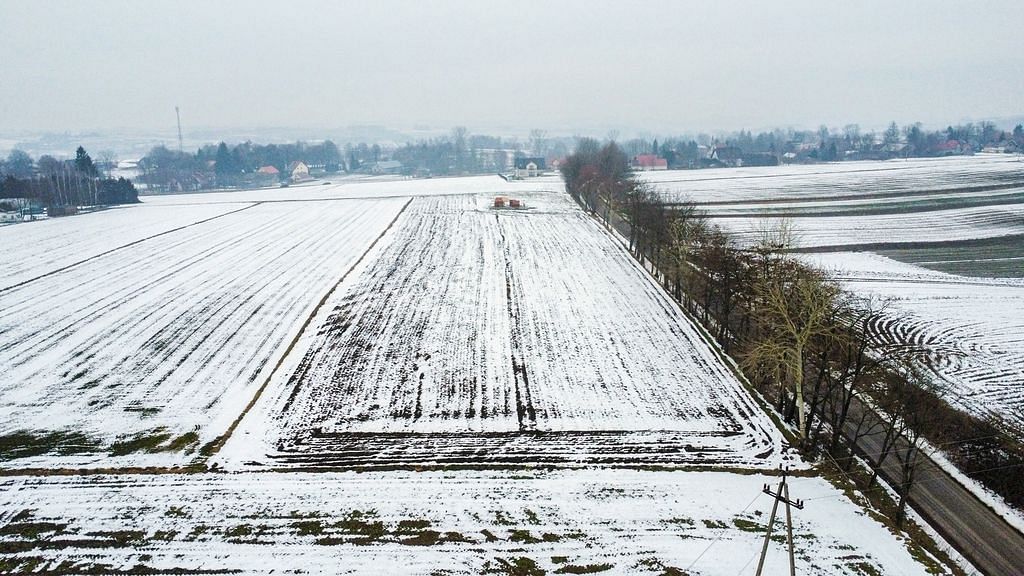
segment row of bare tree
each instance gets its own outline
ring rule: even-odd
[[[827,455],[850,465],[862,438],[870,434],[877,442],[868,456],[875,466],[863,489],[874,488],[882,465],[898,459],[902,477],[897,521],[901,519],[907,494],[914,482],[925,438],[952,448],[972,442],[980,430],[996,440],[984,451],[946,451],[969,473],[998,453],[1004,462],[1024,464],[1022,445],[995,424],[957,411],[943,401],[942,381],[929,369],[934,359],[926,348],[896,339],[886,327],[900,320],[897,312],[883,301],[853,296],[828,275],[791,255],[795,233],[788,221],[779,219],[764,228],[754,246],[739,246],[728,234],[704,218],[693,203],[667,197],[632,179],[625,154],[613,143],[603,145],[585,139],[561,168],[568,192],[588,211],[622,234],[631,252],[732,357],[736,357],[748,379],[798,431],[800,448],[809,455]],[[1017,505],[1024,505],[1024,489],[1014,480],[1021,471],[1012,467],[990,470],[980,478]]]

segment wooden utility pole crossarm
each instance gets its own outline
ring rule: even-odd
[[[769,484],[763,485],[763,493],[773,497],[774,501],[772,511],[768,523],[756,574],[758,576],[762,575],[763,567],[778,510],[779,503],[783,502],[786,507],[786,515],[787,537],[790,571],[790,576],[795,576],[795,557],[792,524],[791,506],[803,510],[803,501],[790,499],[787,481],[788,469],[782,469],[782,478],[776,491],[772,491]]]

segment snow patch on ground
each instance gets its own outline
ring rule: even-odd
[[[187,475],[8,478],[0,480],[1,542],[16,551],[5,556],[7,561],[38,557],[42,566],[74,561],[81,568],[100,563],[109,571],[141,565],[157,569],[240,570],[248,574],[301,570],[313,573],[428,573],[477,574],[509,564],[534,565],[550,572],[569,566],[601,567],[603,574],[663,574],[670,567],[692,574],[729,576],[754,570],[773,500],[761,493],[763,483],[777,484],[777,477],[709,472],[650,472],[615,470],[511,472],[264,473]],[[808,501],[804,510],[793,510],[797,571],[802,574],[845,575],[865,574],[926,575],[904,544],[820,478],[790,478],[790,494]],[[766,573],[786,573],[789,564],[783,541],[773,538],[767,554]],[[29,522],[44,531],[34,539],[22,535]],[[785,534],[781,513],[774,533]]]

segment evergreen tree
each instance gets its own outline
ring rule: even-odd
[[[895,144],[899,143],[900,137],[900,132],[896,122],[892,121],[884,134],[884,142],[887,144]]]
[[[218,145],[215,160],[215,172],[218,185],[223,186],[232,185],[236,183],[239,172],[234,159],[227,146],[223,141]]]
[[[89,155],[82,146],[79,146],[76,151],[76,157],[74,162],[76,170],[83,175],[90,177],[98,177],[98,171]]]

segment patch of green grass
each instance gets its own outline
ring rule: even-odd
[[[847,566],[857,574],[865,576],[882,576],[882,573],[872,565],[867,562],[858,562]]]
[[[515,524],[514,522],[505,516],[504,512],[500,510],[495,510],[497,511],[493,511],[495,517],[494,524],[501,526],[511,526]]]
[[[415,546],[430,546],[447,543],[467,543],[471,541],[458,532],[451,531],[442,533],[432,530],[425,530],[416,534],[410,538],[399,540],[399,544]]]
[[[424,530],[411,537],[400,540],[399,542],[404,545],[415,546],[431,546],[435,545],[440,541],[442,537],[440,532],[432,530]]]
[[[38,432],[23,431],[0,436],[0,460],[11,460],[54,453],[61,455],[69,455],[95,452],[100,449],[100,443],[80,433],[60,431],[46,432]]]
[[[157,530],[153,535],[151,539],[157,541],[172,541],[177,536],[178,532],[174,530],[170,530],[166,531],[162,530]]]
[[[560,568],[553,573],[557,574],[589,574],[602,572],[610,570],[613,566],[612,564],[604,563],[599,564],[577,565],[567,565]]]
[[[760,533],[766,531],[766,526],[760,524],[744,518],[733,518],[734,525],[740,530],[745,532]]]
[[[39,557],[26,557],[0,556],[0,573],[5,574],[27,574],[36,573],[39,569],[47,561],[43,558]]]
[[[538,566],[533,559],[526,557],[517,557],[508,559],[496,557],[493,562],[489,561],[483,566],[483,574],[500,574],[508,576],[544,576],[547,572]]]
[[[129,439],[117,441],[112,444],[110,448],[110,454],[113,456],[120,456],[140,452],[154,453],[162,451],[160,446],[172,438],[172,434],[161,429],[158,429],[152,432],[139,434]]]
[[[529,530],[510,530],[510,535],[509,540],[513,542],[525,544],[533,544],[542,542],[543,540],[532,535]]]
[[[320,518],[324,517],[324,514],[315,511],[309,512],[301,512],[297,510],[292,510],[286,517],[295,519],[314,518]]]
[[[535,512],[528,508],[524,509],[524,511],[528,523],[534,525],[539,525],[540,523],[539,518]]]
[[[293,522],[290,526],[296,530],[297,535],[302,536],[318,536],[322,534],[324,529],[323,523],[318,520],[308,520],[302,521]]]
[[[518,530],[509,530],[510,534],[509,541],[524,544],[533,544],[543,542],[558,542],[562,540],[562,536],[551,533],[543,533],[539,538],[535,536],[528,530],[516,529]]]
[[[373,520],[377,515],[375,510],[364,511],[354,510],[344,519],[334,523],[332,527],[346,533],[358,535],[358,538],[353,539],[351,543],[362,544],[368,544],[381,538],[386,535],[387,530],[383,522],[378,520]]]
[[[706,527],[712,529],[722,529],[728,527],[724,522],[713,520],[704,519],[703,522]]]
[[[33,539],[37,539],[44,535],[56,535],[63,534],[68,524],[61,524],[50,522],[23,522],[11,522],[0,528],[0,536],[16,536],[22,538]]]
[[[171,452],[182,452],[186,454],[190,454],[194,452],[199,443],[199,436],[197,432],[193,431],[185,433],[171,441],[162,451]]]
[[[179,452],[189,454],[194,453],[199,442],[199,437],[196,431],[188,432],[176,437],[165,428],[161,427],[150,431],[137,434],[129,438],[118,440],[111,445],[109,451],[112,456],[119,456],[141,452],[148,453]]]
[[[203,524],[195,525],[185,539],[187,541],[193,541],[199,537],[209,532],[209,527]]]
[[[253,529],[251,525],[245,524],[241,524],[224,530],[224,536],[230,538],[239,538],[249,536],[253,534]]]
[[[431,527],[432,523],[428,520],[405,520],[399,521],[396,531],[398,533],[409,533],[427,529]]]
[[[644,568],[648,570],[660,571],[659,576],[688,576],[682,569],[666,565],[655,557],[640,559],[634,567],[637,568]]]
[[[163,514],[167,517],[184,518],[190,516],[184,508],[176,506],[172,506]]]
[[[139,530],[116,530],[114,531],[99,531],[89,532],[85,535],[110,539],[114,547],[124,547],[143,543],[146,539],[146,532]]]

